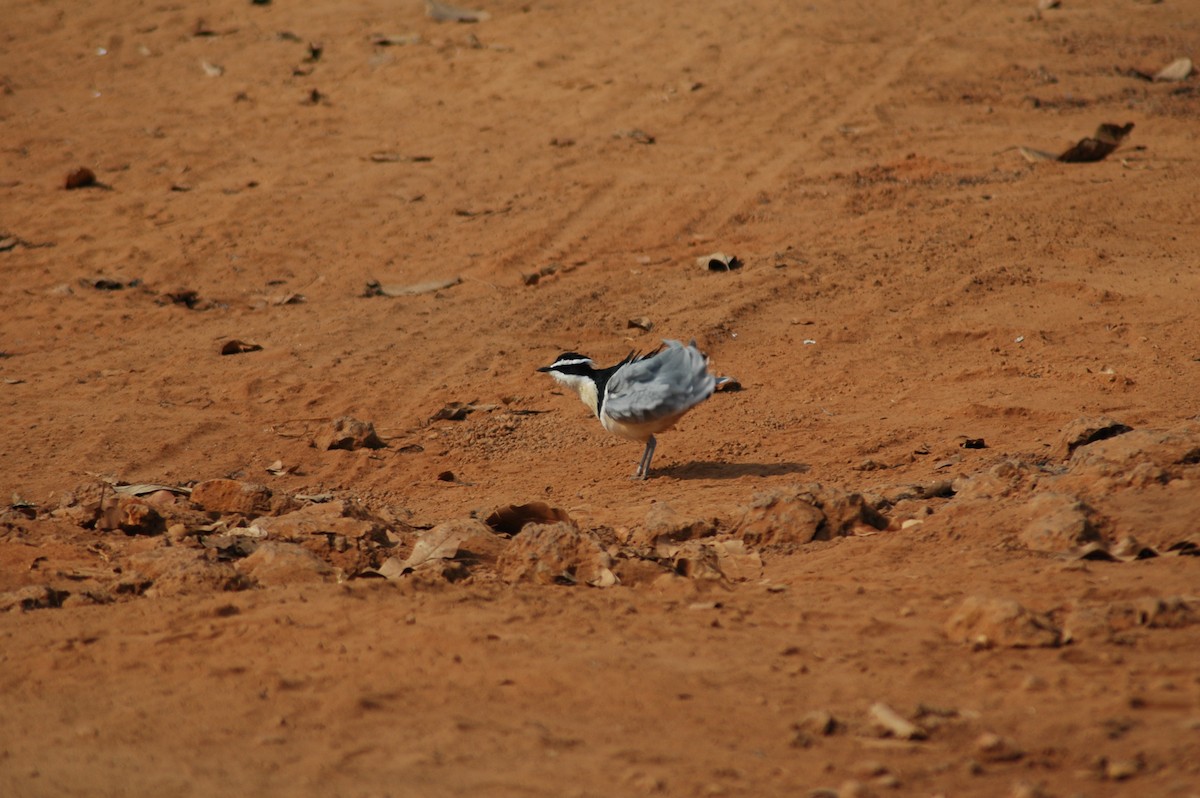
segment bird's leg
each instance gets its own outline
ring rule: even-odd
[[[647,440],[646,447],[633,478],[638,479],[645,480],[648,476],[650,464],[656,447],[656,440],[652,434]]]

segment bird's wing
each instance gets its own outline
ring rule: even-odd
[[[710,396],[715,388],[715,379],[708,373],[706,357],[693,346],[685,346],[679,342],[668,340],[664,349],[646,358],[625,363],[615,372],[606,385],[603,411],[612,418],[625,423],[642,423],[679,415]]]

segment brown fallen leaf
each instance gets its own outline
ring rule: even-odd
[[[231,355],[259,351],[263,349],[261,345],[234,339],[228,341],[221,345],[220,352],[221,355]]]
[[[373,34],[370,38],[370,43],[375,46],[401,46],[419,44],[421,41],[421,35],[413,33],[401,35]]]
[[[1099,125],[1093,136],[1082,139],[1066,151],[1058,156],[1059,162],[1072,163],[1084,163],[1102,160],[1114,151],[1130,133],[1134,127],[1134,123],[1128,123],[1122,126],[1109,123]]]
[[[743,263],[738,257],[721,252],[715,252],[711,254],[703,256],[697,259],[697,265],[710,271],[726,272],[738,269],[742,267]]]
[[[656,137],[640,129],[632,129],[618,131],[612,135],[615,138],[628,138],[639,144],[651,145],[656,143]]]
[[[566,511],[541,502],[533,502],[528,504],[507,506],[498,508],[485,519],[485,523],[498,533],[510,536],[517,535],[526,524],[552,524],[562,522],[573,523]]]
[[[465,420],[467,416],[477,408],[473,403],[449,402],[437,411],[431,418],[432,421],[443,420],[459,421]]]
[[[629,319],[627,323],[627,328],[636,328],[648,332],[653,329],[653,322],[648,318],[643,316]]]
[[[537,285],[543,277],[551,276],[556,273],[562,268],[561,264],[555,262],[542,267],[538,271],[522,275],[523,285],[530,286]]]
[[[452,559],[457,555],[460,544],[467,535],[467,528],[460,524],[443,524],[425,533],[418,539],[408,557],[401,566],[403,570],[410,570],[428,561],[438,559]]]
[[[394,163],[401,162],[422,163],[429,162],[433,160],[432,156],[422,155],[404,155],[400,153],[391,151],[377,151],[372,153],[368,156],[370,161],[378,163]]]
[[[140,283],[139,279],[126,282],[112,278],[104,277],[100,277],[90,280],[82,280],[83,283],[97,290],[112,291],[121,290],[127,287],[134,287]]]
[[[95,173],[90,169],[86,167],[80,167],[70,172],[66,177],[64,183],[65,189],[72,190],[97,186],[98,184]]]
[[[480,10],[466,9],[435,0],[426,0],[427,15],[436,21],[444,22],[476,23],[490,19],[490,13]]]
[[[369,297],[381,296],[396,298],[394,297],[413,296],[434,292],[455,286],[462,282],[461,276],[447,279],[431,281],[409,285],[382,284],[374,280],[368,282],[363,297]]]

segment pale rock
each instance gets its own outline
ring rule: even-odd
[[[297,545],[277,542],[265,542],[259,544],[250,555],[238,561],[235,566],[236,570],[260,586],[269,587],[327,581],[336,578],[335,569],[308,550]]]
[[[371,422],[365,422],[346,416],[335,420],[315,437],[314,444],[319,450],[356,450],[362,448],[377,449],[387,446],[378,436]]]
[[[497,567],[502,579],[509,582],[525,581],[543,584],[571,584],[580,583],[598,586],[612,584],[612,558],[602,547],[596,538],[568,523],[562,522],[553,524],[528,524],[508,544],[498,560]]]
[[[838,489],[813,484],[803,488],[784,489],[758,494],[744,512],[735,534],[751,546],[763,546],[806,543],[816,540],[827,540],[864,531],[879,531],[887,528],[888,520],[858,493],[847,493]]]
[[[1098,417],[1080,417],[1069,423],[1063,430],[1057,443],[1051,452],[1060,460],[1069,459],[1077,449],[1133,431],[1131,427],[1105,416]]]
[[[1029,519],[1019,534],[1020,540],[1031,550],[1049,552],[1069,552],[1085,544],[1102,540],[1094,510],[1076,497],[1061,493],[1042,493],[1033,497],[1020,508],[1020,514]]]
[[[950,640],[968,643],[977,648],[996,646],[1017,647],[1051,647],[1059,645],[1063,639],[1062,633],[1048,617],[1031,612],[1014,600],[976,596],[967,597],[948,620],[943,631]]]
[[[213,479],[198,483],[193,487],[190,499],[192,503],[206,510],[224,513],[234,513],[250,516],[265,514],[271,511],[272,492],[264,485],[229,479]]]
[[[246,587],[246,580],[228,563],[211,560],[204,552],[189,548],[168,547],[152,549],[132,555],[128,561],[129,567],[122,581],[127,591],[138,592],[146,591],[161,596],[240,589]]]

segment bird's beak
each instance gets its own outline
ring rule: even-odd
[[[545,373],[553,370],[553,365],[538,368],[537,371]]]

